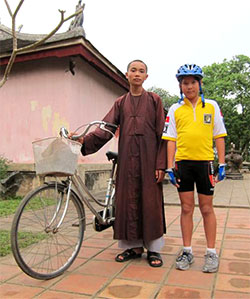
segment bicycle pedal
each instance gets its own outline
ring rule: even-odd
[[[114,223],[107,224],[103,225],[105,224],[101,224],[97,221],[93,221],[93,227],[95,231],[100,232],[114,225],[112,224]]]
[[[79,223],[74,223],[73,222],[72,227],[79,227],[80,226]]]
[[[94,217],[93,215],[93,226],[94,230],[99,232],[104,230],[112,226],[113,226],[114,221],[111,222],[107,224],[101,224],[95,215]],[[100,211],[99,214],[102,215],[102,212],[104,211]]]

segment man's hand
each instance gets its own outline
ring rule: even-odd
[[[68,135],[68,138],[70,139],[73,137],[71,136],[78,135],[76,133],[72,132],[71,131]],[[84,143],[84,137],[81,137],[76,140],[77,141],[82,144]]]
[[[170,181],[174,186],[179,187],[180,187],[178,183],[179,181],[180,183],[180,178],[178,177],[175,169],[169,168],[166,170],[166,174],[167,172],[170,180]]]
[[[156,170],[155,173],[156,178],[156,182],[159,183],[163,181],[165,174],[166,173],[162,170]]]
[[[217,180],[215,181],[219,182],[225,179],[226,175],[225,172],[225,168],[227,164],[219,164],[218,169],[218,173]]]

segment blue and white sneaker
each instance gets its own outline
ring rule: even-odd
[[[208,252],[205,256],[205,263],[202,271],[208,273],[213,273],[218,271],[219,263],[219,259],[216,253]]]
[[[181,255],[180,254],[176,260],[176,269],[183,270],[187,270],[191,267],[190,266],[194,261],[194,257],[192,253],[188,251],[183,251]]]

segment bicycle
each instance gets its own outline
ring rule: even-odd
[[[54,180],[51,179],[28,193],[21,202],[16,212],[12,223],[11,234],[11,245],[13,254],[16,261],[23,272],[32,277],[38,279],[45,280],[54,278],[64,273],[72,264],[76,258],[82,245],[86,224],[84,204],[88,207],[93,214],[93,226],[96,231],[101,231],[113,225],[115,218],[115,182],[118,154],[110,151],[106,153],[108,160],[112,162],[112,168],[109,177],[104,204],[100,199],[96,199],[90,192],[77,172],[77,157],[81,147],[80,143],[67,138],[68,131],[64,128],[61,128],[60,133],[61,137],[55,138],[51,140],[46,139],[40,140],[40,147],[36,145],[40,151],[40,155],[46,156],[46,162],[41,162],[35,160],[37,175],[42,173],[47,177],[54,177]],[[75,140],[86,134],[92,126],[97,125],[103,130],[108,132],[114,135],[112,131],[106,127],[115,128],[118,126],[102,121],[95,121],[88,124],[85,130],[82,134],[71,137]],[[53,157],[54,151],[50,148],[56,145],[61,150]],[[103,208],[99,212],[94,206],[94,203]],[[61,164],[66,164],[68,160],[72,161],[64,169]],[[59,162],[60,152],[64,154]],[[52,166],[47,161],[53,161]],[[64,178],[66,172],[66,178]]]

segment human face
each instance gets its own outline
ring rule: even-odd
[[[191,101],[197,101],[199,97],[199,81],[197,80],[192,76],[185,76],[182,80],[180,84],[180,87],[182,91],[186,97],[188,99]]]
[[[130,85],[135,86],[142,86],[143,82],[147,79],[148,75],[147,76],[146,68],[145,64],[138,61],[135,61],[131,63],[128,70],[126,74],[126,78],[128,79]]]

